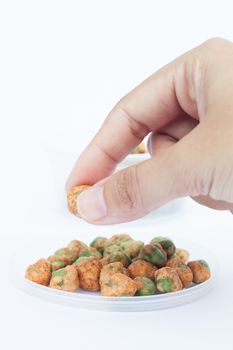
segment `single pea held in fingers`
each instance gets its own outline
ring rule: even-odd
[[[90,244],[90,246],[95,248],[102,254],[103,254],[107,240],[107,238],[103,237],[96,237]]]
[[[153,238],[150,243],[153,244],[159,243],[166,252],[168,258],[174,255],[176,251],[176,249],[175,245],[171,239],[164,237],[159,236],[154,238]]]
[[[136,277],[134,280],[135,284],[136,282],[137,290],[136,295],[139,296],[146,296],[155,294],[156,290],[156,288],[154,282],[150,279],[146,277],[142,277]]]
[[[132,258],[133,258],[137,257],[141,250],[144,245],[145,244],[141,241],[130,240],[126,241],[121,242],[120,246],[126,254]]]
[[[67,200],[68,210],[73,214],[79,217],[80,217],[78,210],[77,200],[79,195],[84,191],[91,187],[88,185],[82,185],[80,186],[75,186],[70,189],[67,194]]]
[[[161,245],[157,243],[153,244],[148,244],[143,247],[140,252],[140,256],[145,260],[149,262],[158,267],[162,267],[166,265],[167,260],[167,256]]]
[[[191,261],[187,264],[190,269],[192,270],[193,276],[193,282],[196,283],[202,283],[209,279],[211,276],[210,269],[208,263],[204,260],[200,259],[202,260]]]
[[[183,286],[178,274],[174,268],[167,267],[163,267],[155,272],[155,284],[158,291],[165,293],[173,292],[182,290]]]
[[[147,153],[147,150],[144,144],[145,143],[141,143],[133,149],[130,153],[131,154],[142,154]]]

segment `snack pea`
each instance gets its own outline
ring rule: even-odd
[[[174,255],[176,251],[176,249],[175,245],[171,239],[164,237],[159,236],[154,238],[153,238],[150,243],[153,244],[159,243],[166,252],[168,258]]]
[[[145,260],[149,262],[158,267],[162,267],[166,265],[167,259],[166,253],[163,249],[160,244],[156,243],[154,244],[148,244],[143,247],[140,252],[140,256]]]
[[[120,246],[126,254],[132,258],[133,258],[137,257],[140,252],[140,251],[144,245],[145,244],[141,241],[129,240],[128,241],[124,241],[120,243]]]
[[[102,254],[103,254],[107,240],[107,238],[99,236],[100,237],[96,237],[90,244],[90,246],[95,248]]]
[[[142,277],[136,277],[134,280],[135,284],[136,282],[137,290],[136,295],[139,296],[146,296],[155,294],[156,290],[156,288],[154,282],[150,279],[146,277],[140,276]]]
[[[122,263],[124,267],[128,267],[131,263],[132,261],[130,257],[125,253],[122,251],[114,251],[116,252],[112,252],[107,258],[109,263],[117,262],[121,262]]]
[[[102,258],[102,255],[96,248],[92,247],[87,248],[89,249],[85,249],[81,252],[80,257],[83,256],[88,256],[86,257],[92,256]]]
[[[55,251],[54,255],[64,257],[68,259],[70,259],[70,263],[72,263],[78,258],[78,254],[77,253],[75,250],[70,250],[69,248],[65,247],[66,248],[61,248]]]
[[[211,276],[210,269],[208,264],[205,260],[201,259],[199,260],[191,261],[187,264],[190,269],[192,270],[193,276],[193,282],[196,283],[202,283],[209,279]]]
[[[162,267],[164,268],[158,269],[155,273],[155,283],[157,290],[161,292],[166,293],[182,290],[183,286],[178,274],[174,268],[166,267]]]

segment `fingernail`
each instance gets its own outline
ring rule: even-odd
[[[84,191],[78,196],[77,201],[77,207],[79,215],[86,220],[91,221],[97,221],[104,218],[106,216],[107,212],[106,206],[103,194],[103,186],[98,186],[98,185]]]
[[[152,149],[152,138],[151,135],[148,139],[147,144],[147,149],[150,155],[152,155],[153,150]]]

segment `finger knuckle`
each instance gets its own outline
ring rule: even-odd
[[[127,126],[130,132],[133,136],[135,138],[140,142],[148,133],[149,131],[148,127],[142,122],[138,120],[130,113],[126,103],[127,102],[121,101],[115,106],[115,110],[116,110],[118,115],[123,119]]]
[[[115,188],[116,199],[120,205],[127,209],[131,210],[138,209],[142,207],[142,199],[139,181],[138,182],[137,167],[130,167],[120,172],[117,175],[116,183]]]
[[[228,42],[226,39],[219,37],[213,37],[205,41],[202,45],[205,49],[212,51],[216,49],[220,48]]]
[[[180,196],[186,196],[188,195],[193,197],[201,195],[208,195],[210,190],[211,182],[211,173],[210,168],[208,165],[208,158],[203,151],[203,150],[195,148],[195,150],[192,155],[192,158],[190,158],[189,153],[189,148],[185,149],[182,148],[176,151],[176,157],[174,161],[171,158],[172,169],[176,169],[173,174],[173,184],[176,191]],[[181,161],[178,167],[177,165],[177,159]]]
[[[229,202],[233,202],[233,189],[231,185],[233,182],[233,167],[231,167],[224,165],[226,166],[221,166],[214,170],[208,193],[211,199],[216,200],[221,200]],[[219,170],[221,169],[225,169],[225,171]]]

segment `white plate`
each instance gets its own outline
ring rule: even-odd
[[[34,237],[33,242],[28,242],[27,246],[23,245],[23,248],[19,247],[18,252],[14,254],[14,259],[11,267],[12,269],[11,274],[14,284],[19,288],[30,295],[46,301],[68,306],[75,308],[103,311],[130,312],[149,311],[164,309],[179,306],[183,304],[192,302],[197,299],[203,296],[211,290],[215,283],[217,271],[215,258],[207,249],[196,243],[183,238],[179,235],[170,235],[169,237],[174,240],[177,246],[188,250],[191,254],[190,259],[204,259],[209,263],[212,275],[210,279],[203,284],[195,285],[181,291],[172,293],[138,297],[103,297],[97,292],[92,292],[78,291],[74,293],[60,291],[39,285],[25,279],[24,275],[26,267],[38,259],[52,254],[54,250],[67,244],[72,239],[79,239],[89,243],[93,238],[93,232],[96,228],[92,228],[91,232],[85,232],[81,235],[67,235],[67,239],[61,241],[53,236],[49,239],[44,237],[40,239]],[[155,236],[161,233],[155,233],[154,227],[146,228],[142,234],[142,229],[138,229],[126,230],[134,238],[149,241]],[[116,232],[115,230],[110,234],[108,229],[107,238]]]

